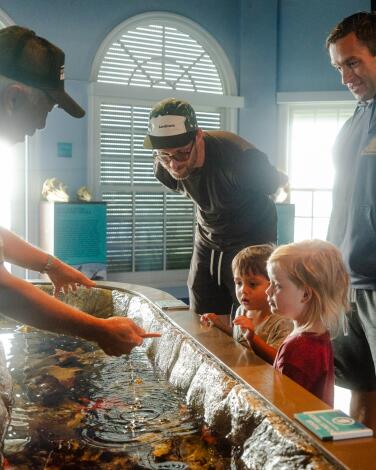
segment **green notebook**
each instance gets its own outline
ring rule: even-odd
[[[321,439],[325,441],[330,440],[337,440],[373,436],[373,430],[358,422],[353,419],[340,410],[334,410],[325,410],[305,412],[294,414],[295,418],[307,428]]]

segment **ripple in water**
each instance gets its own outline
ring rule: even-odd
[[[202,441],[199,424],[186,407],[184,398],[171,387],[154,367],[142,349],[134,351],[127,357],[111,358],[84,341],[33,331],[25,334],[15,333],[7,358],[15,381],[15,400],[12,419],[6,438],[4,454],[11,469],[23,469],[87,468],[94,469],[174,469],[179,470],[208,468],[229,469],[228,458],[220,456],[215,448]],[[197,463],[191,456],[197,454]]]

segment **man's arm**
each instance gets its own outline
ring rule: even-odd
[[[106,319],[97,318],[68,305],[45,293],[38,288],[29,283],[10,274],[4,267],[0,264],[0,312],[22,323],[41,329],[57,333],[80,337],[96,343],[108,354],[116,356],[129,353],[134,347],[140,345],[145,337],[160,336],[157,334],[148,334],[131,320],[123,317],[114,317]]]
[[[248,189],[254,191],[260,192],[264,194],[271,195],[275,193],[279,187],[287,185],[288,179],[287,175],[281,172],[271,165],[266,155],[262,152],[255,148],[244,151],[242,156],[236,160],[236,165],[234,168],[234,175],[236,183],[241,188]]]
[[[47,253],[28,243],[10,231],[0,227],[0,236],[3,241],[3,245],[4,259],[8,262],[29,269],[40,272],[43,271],[48,263],[48,269],[47,273],[54,285],[54,293],[57,295],[62,288],[66,292],[69,287],[75,289],[77,284],[89,287],[95,286],[95,282],[89,279],[82,273],[64,263],[56,258],[50,257]]]

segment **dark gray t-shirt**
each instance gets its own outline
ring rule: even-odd
[[[197,205],[197,238],[207,247],[224,250],[232,247],[271,242],[276,241],[276,212],[275,205],[269,196],[275,192],[281,184],[285,183],[287,178],[270,164],[266,155],[254,147],[248,142],[233,133],[222,131],[204,132],[205,152],[205,164],[186,179],[182,180],[175,180],[160,164],[156,164],[155,173],[158,180],[171,189],[187,196]]]

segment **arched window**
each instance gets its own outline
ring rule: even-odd
[[[98,82],[116,83],[128,86],[140,86],[173,90],[181,90],[195,92],[205,92],[223,94],[222,82],[219,76],[217,68],[209,55],[201,45],[187,34],[181,32],[175,28],[164,25],[148,25],[143,27],[139,26],[127,31],[116,40],[107,51],[99,69],[98,76]]]
[[[237,96],[236,83],[229,61],[220,46],[207,32],[191,21],[176,15],[165,13],[149,13],[134,17],[124,22],[109,34],[98,51],[93,66],[90,90],[90,111],[89,152],[93,156],[89,181],[96,190],[96,195],[108,203],[108,267],[112,279],[124,279],[120,273],[128,272],[126,279],[135,282],[139,279],[146,283],[157,285],[168,284],[172,269],[174,282],[185,279],[191,255],[195,221],[193,205],[189,200],[165,189],[154,177],[151,151],[143,149],[143,140],[147,131],[148,115],[153,104],[161,99],[171,96],[188,100],[196,110],[200,127],[204,129],[219,129],[236,130],[236,108],[242,106],[242,99]]]

